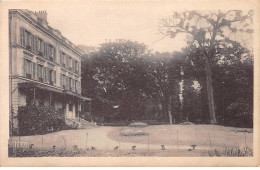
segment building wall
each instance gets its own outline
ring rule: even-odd
[[[55,35],[50,35],[46,32],[45,32],[38,28],[42,26],[32,24],[34,23],[29,24],[29,21],[17,14],[14,14],[10,23],[11,32],[12,56],[12,65],[16,67],[12,67],[12,76],[24,76],[24,56],[28,56],[23,52],[28,50],[21,46],[21,33],[20,29],[23,28],[29,32],[33,35],[42,39],[43,41],[48,43],[55,47],[56,61],[52,62],[45,58],[38,55],[33,52],[29,52],[34,56],[27,58],[31,58],[32,62],[36,63],[41,64],[45,67],[52,69],[56,72],[56,86],[62,88],[61,83],[60,79],[61,79],[60,75],[63,74],[73,79],[78,81],[78,89],[77,91],[80,95],[81,91],[81,76],[80,78],[81,72],[81,58],[79,54],[77,54],[68,48],[68,46],[61,43],[57,39],[53,37]],[[66,67],[62,66],[60,62],[60,52],[62,52],[69,56],[74,60],[78,62],[78,73],[71,71]],[[37,57],[43,59],[43,61],[38,60]],[[33,14],[30,15],[34,16]],[[61,40],[66,41],[67,40]]]
[[[18,107],[26,105],[26,101],[27,95],[18,89],[18,83],[29,82],[33,82],[41,84],[54,88],[62,90],[61,78],[60,75],[63,74],[66,76],[78,81],[78,91],[72,91],[81,95],[81,56],[76,50],[74,45],[60,34],[59,31],[56,30],[47,25],[47,23],[43,22],[39,25],[37,15],[29,11],[25,10],[11,10],[10,13],[11,18],[9,23],[10,33],[10,62],[11,64],[10,75],[12,79],[12,82],[10,86],[13,92],[11,98],[12,96],[12,105],[14,110],[15,116],[17,115]],[[41,39],[45,42],[52,45],[55,49],[56,61],[51,61],[50,59],[40,55],[32,50],[26,49],[26,47],[23,47],[21,41],[21,28],[31,33],[32,35]],[[24,71],[25,59],[29,60],[37,65],[35,74],[37,71],[38,63],[44,67],[56,71],[56,84],[52,85],[46,82],[40,82],[38,75],[36,79],[30,78],[26,78]],[[69,56],[78,62],[78,72],[72,71],[66,66],[64,67],[60,61],[61,53],[62,52]],[[75,108],[76,101],[73,101],[73,111],[69,112],[69,103],[68,99],[65,103],[65,116],[76,117]],[[55,109],[63,108],[63,99],[58,99],[56,98],[54,102]],[[47,96],[44,100],[44,105],[49,107],[49,99]],[[18,122],[16,118],[14,121],[14,128],[18,127]],[[40,99],[37,96],[35,99],[36,104],[39,104]],[[78,110],[80,111],[81,106],[78,106]]]

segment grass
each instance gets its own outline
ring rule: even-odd
[[[234,156],[238,155],[245,156],[249,156],[254,153],[249,149],[253,147],[253,133],[245,133],[245,130],[252,131],[251,129],[228,127],[213,125],[150,125],[146,127],[131,127],[127,126],[123,127],[98,127],[90,129],[66,130],[43,135],[14,137],[10,138],[9,144],[12,146],[13,142],[26,142],[29,146],[33,143],[33,149],[23,151],[25,152],[17,151],[15,156],[19,157],[28,156],[100,156],[149,156],[208,156]],[[141,135],[133,135],[138,133],[142,134],[144,132],[149,133],[149,136]],[[191,147],[191,145],[197,145],[195,150],[188,151]],[[161,145],[165,145],[166,151],[161,150]],[[132,146],[136,146],[136,150],[134,153],[131,149]],[[87,148],[91,148],[92,146],[97,149],[87,151]],[[242,150],[241,146],[246,146],[249,148]],[[119,149],[115,150],[114,149],[117,145]],[[52,147],[55,145],[55,153]],[[211,153],[207,151],[211,149]],[[149,147],[151,155],[148,150]],[[241,148],[239,150],[234,148]]]
[[[253,156],[253,152],[252,148],[248,147],[234,147],[230,148],[226,147],[224,151],[221,152],[221,151],[215,149],[213,150],[208,151],[209,156],[212,157],[249,157]]]
[[[206,151],[202,153],[198,151],[188,152],[190,151],[184,150],[164,150],[164,151],[157,149],[159,150],[149,150],[145,149],[131,150],[124,150],[126,149],[118,150],[84,150],[80,149],[75,151],[73,150],[67,151],[63,149],[59,149],[54,151],[52,150],[44,150],[34,149],[30,150],[28,149],[24,151],[20,149],[18,150],[14,153],[10,147],[9,149],[9,157],[134,157],[138,156],[145,157],[159,157],[157,156],[166,157],[181,157],[186,156],[191,157],[204,156],[208,156],[206,152]]]
[[[149,144],[155,144],[162,145],[160,144],[171,145],[178,145],[176,144],[188,146],[195,144],[198,147],[204,146],[209,148],[211,144],[213,148],[220,148],[224,149],[226,147],[234,147],[247,146],[251,148],[253,147],[253,133],[244,133],[245,129],[249,131],[253,129],[247,128],[241,128],[227,127],[216,125],[150,125],[141,129],[148,133],[150,139]],[[122,142],[127,142],[144,144],[148,143],[146,137],[138,136],[123,136],[119,134],[122,129],[135,129],[135,127],[126,127],[124,128],[118,127],[113,129],[108,133],[108,137],[114,140]],[[210,135],[210,140],[208,139]]]

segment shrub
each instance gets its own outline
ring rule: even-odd
[[[145,136],[149,135],[149,133],[144,131],[145,130],[139,129],[124,129],[126,130],[121,130],[120,133],[121,136]]]
[[[211,151],[208,152],[209,156],[214,157],[214,156],[221,157],[219,156],[230,157],[249,157],[253,156],[253,150],[251,148],[247,147],[241,147],[227,148],[227,146],[223,152],[221,152],[215,149]]]
[[[146,127],[147,125],[147,123],[139,122],[136,122],[132,123],[128,126],[133,127]]]
[[[20,106],[18,109],[19,135],[33,135],[44,134],[49,132],[61,130],[66,128],[65,118],[62,112],[50,107],[32,105],[30,106]]]
[[[227,109],[227,115],[225,118],[225,124],[227,124],[232,126],[241,127],[245,127],[252,128],[253,126],[253,109],[251,105],[246,102],[246,100],[240,99],[238,99],[238,100],[230,105]]]

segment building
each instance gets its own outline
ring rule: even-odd
[[[81,96],[81,55],[76,46],[67,39],[57,30],[49,26],[47,20],[47,15],[46,11],[33,12],[28,10],[15,10],[9,10],[9,36],[10,58],[10,103],[14,111],[13,128],[18,128],[18,123],[15,118],[19,106],[34,104],[44,106],[51,106],[63,111],[66,118],[78,118],[83,108],[83,102],[88,101],[89,103],[91,99]]]

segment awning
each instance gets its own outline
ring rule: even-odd
[[[71,96],[75,96],[74,97],[82,99],[82,100],[91,101],[91,99],[78,94],[67,90],[64,90],[64,94]]]
[[[37,88],[45,90],[54,92],[59,93],[61,93],[62,95],[63,91],[64,90],[53,87],[43,84],[31,82],[25,82],[23,83],[19,83],[18,86],[20,88],[30,89],[31,88]]]
[[[45,90],[54,92],[67,95],[70,96],[86,101],[91,101],[91,99],[78,94],[67,90],[61,89],[51,86],[44,84],[37,83],[33,82],[26,82],[22,83],[19,83],[18,86],[20,88],[29,89],[36,88]]]

